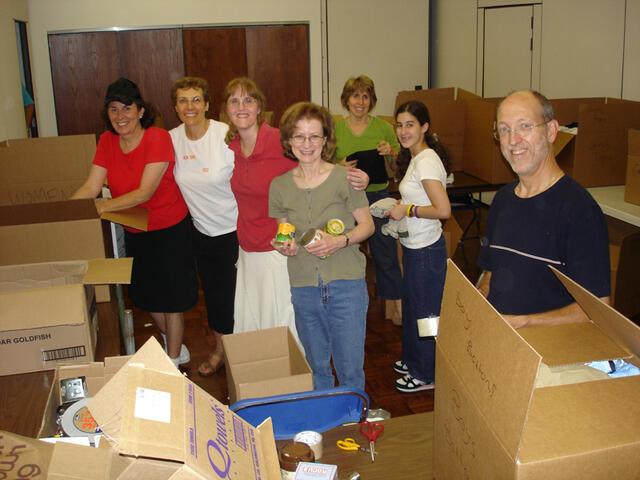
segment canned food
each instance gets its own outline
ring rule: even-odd
[[[292,241],[295,237],[295,233],[296,229],[295,226],[289,223],[280,223],[278,226],[277,232],[275,240],[276,243],[284,243]]]
[[[328,233],[335,236],[342,235],[340,234],[344,233],[345,227],[344,223],[341,219],[333,218],[335,219],[330,219],[327,223],[325,230]]]
[[[299,240],[299,244],[303,247],[307,247],[311,245],[322,238],[322,234],[320,230],[313,228],[304,231]],[[322,259],[326,258],[326,256],[321,256]]]

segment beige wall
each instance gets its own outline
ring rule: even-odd
[[[432,6],[432,17],[431,73],[432,87],[460,87],[472,92],[476,90],[476,50],[477,28],[477,0],[431,0]]]
[[[626,24],[625,31],[626,35],[625,44],[623,82],[623,98],[640,101],[640,1],[636,0],[628,0],[626,4]]]
[[[0,45],[2,45],[2,55],[0,55],[0,140],[15,138],[25,138],[27,134],[21,93],[19,64],[15,30],[15,20],[27,21],[27,0],[1,0],[0,5]]]
[[[321,0],[279,0],[275,1],[255,0],[132,0],[28,0],[32,59],[35,88],[38,99],[37,112],[41,136],[52,136],[57,134],[48,51],[47,33],[55,31],[101,29],[116,27],[148,27],[208,24],[236,24],[294,22],[308,22],[310,27],[311,96],[314,101],[322,102],[321,11]]]
[[[372,78],[375,84],[378,101],[374,113],[382,115],[392,115],[397,91],[410,90],[419,85],[426,89],[428,85],[429,0],[404,0],[397,2],[386,0],[328,0],[328,85],[329,107],[333,113],[344,112],[340,103],[340,96],[345,81],[350,77],[364,74]]]

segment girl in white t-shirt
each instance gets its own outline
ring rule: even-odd
[[[408,236],[400,239],[403,250],[403,265],[404,269],[402,309],[403,317],[403,346],[402,359],[394,363],[394,370],[402,375],[394,384],[400,392],[414,392],[433,389],[435,376],[435,338],[418,336],[418,322],[439,317],[446,271],[446,249],[440,220],[449,218],[451,209],[446,190],[446,153],[430,130],[430,117],[427,107],[419,101],[411,101],[403,104],[395,111],[396,133],[402,148],[398,158],[399,172],[404,174],[399,186],[402,199],[388,214],[392,219],[399,220],[406,217]]]

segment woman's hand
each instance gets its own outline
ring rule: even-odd
[[[395,153],[388,141],[382,140],[377,145],[377,150],[380,155],[387,156],[394,156]]]
[[[400,220],[406,216],[407,205],[402,204],[398,203],[398,204],[389,210],[384,216],[389,217],[395,220]]]
[[[273,248],[283,255],[288,256],[296,256],[298,252],[299,247],[295,239],[285,242],[276,242],[274,238],[271,242]]]
[[[354,190],[360,191],[366,189],[369,183],[369,176],[363,171],[354,167],[349,167],[347,173],[347,180]]]
[[[344,235],[334,236],[320,230],[319,233],[320,239],[305,247],[305,248],[309,253],[318,257],[327,257],[346,246],[346,239]]]

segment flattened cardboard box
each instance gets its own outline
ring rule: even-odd
[[[449,260],[437,345],[434,441],[434,479],[614,479],[618,480],[635,479],[640,471],[640,377],[612,378],[568,385],[534,388],[541,361],[550,366],[565,365],[617,358],[624,358],[637,364],[640,350],[640,328],[557,271],[558,288],[566,287],[592,321],[586,323],[514,330],[507,323]]]
[[[626,175],[625,192],[624,197],[625,201],[636,205],[640,205],[640,130],[628,129],[628,151]]]
[[[179,462],[179,468],[171,478],[195,478],[262,479],[275,480],[281,478],[272,427],[270,418],[255,429],[183,375],[175,368],[155,338],[151,338],[133,357],[88,403],[88,407],[115,450],[121,454]]]
[[[63,362],[88,362],[93,360],[96,338],[97,316],[93,284],[116,283],[130,283],[132,258],[119,259],[99,259],[91,261],[58,262],[0,267],[0,375],[5,375],[51,369]]]
[[[226,335],[222,337],[225,355],[225,363],[228,385],[230,405],[242,399],[255,398],[313,390],[313,382],[311,370],[298,344],[287,327],[278,327],[262,330]]]

